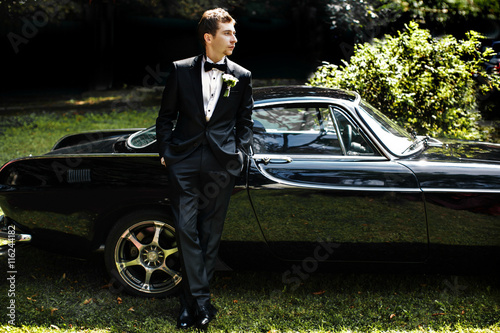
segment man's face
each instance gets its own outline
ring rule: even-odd
[[[219,28],[214,36],[209,34],[205,34],[206,45],[207,49],[207,56],[215,62],[219,61],[225,56],[231,55],[234,49],[235,45],[237,41],[235,28],[233,23],[219,23]]]

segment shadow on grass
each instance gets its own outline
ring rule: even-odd
[[[218,317],[208,332],[304,332],[313,330],[317,332],[338,331],[360,331],[373,330],[396,331],[407,330],[444,331],[459,329],[474,329],[480,332],[500,331],[500,288],[498,275],[473,275],[461,276],[415,273],[363,273],[343,272],[310,274],[297,289],[292,291],[282,280],[283,272],[237,271],[217,272],[213,290],[213,302],[219,309]],[[107,332],[174,332],[178,306],[176,297],[164,299],[146,299],[115,292],[105,272],[102,255],[98,253],[86,260],[74,259],[36,249],[30,246],[17,245],[15,255],[15,296],[9,296],[8,290],[13,286],[4,280],[1,285],[0,303],[4,312],[11,299],[15,301],[15,325],[13,332],[46,332],[58,329],[65,331]],[[8,318],[3,314],[0,321],[0,330],[6,330]],[[6,267],[7,260],[5,256],[0,259],[2,267]]]

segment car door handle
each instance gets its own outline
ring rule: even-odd
[[[265,164],[266,165],[270,163],[279,164],[283,164],[290,163],[294,160],[290,157],[286,156],[279,156],[275,157],[262,157],[257,159],[257,161],[259,161]]]

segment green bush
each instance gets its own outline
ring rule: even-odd
[[[477,123],[480,117],[477,107],[477,99],[481,93],[498,86],[499,78],[487,74],[482,66],[492,51],[488,49],[483,52],[479,51],[481,37],[477,32],[471,31],[467,33],[466,40],[459,41],[452,36],[433,38],[428,30],[419,28],[418,24],[411,21],[404,32],[398,32],[398,37],[386,36],[384,40],[375,39],[372,44],[358,44],[350,61],[341,67],[327,63],[319,67],[309,82],[309,85],[341,88],[356,91],[366,100],[407,129],[422,135],[440,136],[467,139],[484,139],[486,134],[480,132]]]

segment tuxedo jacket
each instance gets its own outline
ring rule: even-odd
[[[233,174],[238,175],[243,162],[243,154],[247,154],[252,141],[253,133],[253,122],[251,118],[253,106],[251,75],[249,71],[226,58],[227,64],[226,74],[230,74],[238,79],[236,85],[230,89],[229,97],[223,97],[227,87],[226,83],[222,84],[220,96],[210,120],[207,123],[204,108],[202,86],[201,67],[203,55],[195,57],[174,62],[168,73],[156,125],[156,130],[160,157],[164,158],[167,166],[173,165],[189,155],[201,144],[209,144],[217,160]]]

